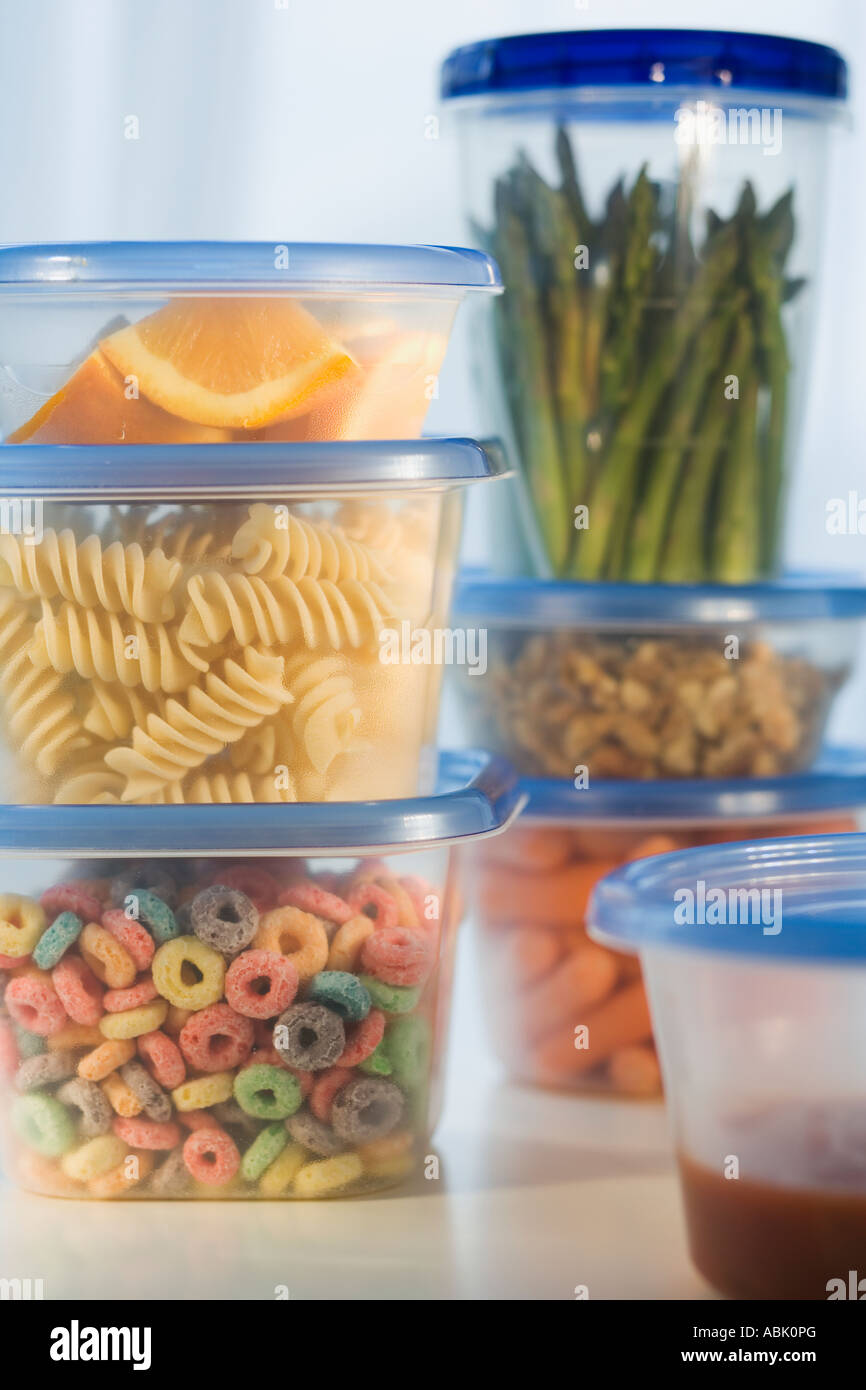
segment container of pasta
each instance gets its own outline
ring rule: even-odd
[[[653,779],[770,777],[811,767],[823,741],[842,741],[858,688],[852,679],[866,615],[866,581],[861,577],[799,575],[766,584],[735,586],[597,585],[563,581],[503,579],[466,571],[455,597],[455,623],[474,634],[485,659],[474,668],[454,669],[454,688],[460,698],[467,740],[502,751],[523,774],[536,777]]]
[[[663,1087],[644,986],[636,959],[606,948],[587,935],[587,905],[596,883],[618,867],[649,856],[736,840],[855,831],[866,823],[866,759],[850,749],[826,752],[814,770],[784,778],[677,782],[605,782],[578,790],[565,781],[525,779],[521,785],[529,800],[519,819],[502,838],[467,850],[465,881],[473,913],[490,1035],[496,1054],[512,1078],[541,1087],[624,1097],[658,1097]]]
[[[20,246],[0,249],[0,435],[11,443],[51,444],[188,443],[397,439],[417,436],[435,389],[455,313],[466,294],[501,291],[496,264],[477,251],[431,246],[155,242]]]
[[[691,1257],[700,1272],[721,1293],[739,1300],[856,1300],[861,1297],[866,1217],[866,835],[795,835],[782,838],[689,849],[623,867],[597,887],[588,911],[592,936],[618,952],[640,953],[666,1082],[669,1116],[677,1152]]]
[[[134,807],[121,819],[108,807],[0,807],[0,1133],[6,1170],[32,1191],[75,1197],[316,1197],[372,1191],[412,1175],[438,1117],[455,933],[462,911],[455,850],[504,828],[521,803],[515,777],[508,765],[484,753],[443,757],[435,793],[425,798],[335,805]]]
[[[112,448],[11,445],[0,451],[0,724],[5,802],[92,803],[364,800],[405,796],[429,789],[429,756],[435,733],[444,645],[436,638],[447,621],[465,486],[497,477],[503,461],[469,440],[417,442],[125,446]]]

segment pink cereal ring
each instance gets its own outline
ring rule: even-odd
[[[254,1039],[253,1025],[250,1019],[238,1013],[226,1003],[214,1003],[194,1013],[181,1029],[178,1042],[182,1054],[191,1067],[202,1072],[220,1072],[241,1066],[252,1050]]]
[[[305,1098],[311,1093],[313,1085],[315,1081],[315,1074],[309,1071],[305,1071],[295,1068],[287,1068],[295,1077],[298,1081],[301,1089],[302,1097]]]
[[[64,911],[71,911],[81,918],[83,922],[99,921],[103,908],[103,902],[93,893],[90,883],[74,881],[53,886],[42,894],[40,902],[48,917],[52,919]]]
[[[279,891],[279,885],[271,873],[257,865],[251,864],[236,864],[215,871],[209,878],[209,883],[231,888],[245,894],[261,914],[276,905]]]
[[[427,939],[419,933],[401,927],[393,926],[378,929],[362,944],[360,960],[365,971],[387,984],[398,986],[412,986],[420,983],[429,974],[432,952]]]
[[[127,1118],[115,1116],[112,1122],[112,1130],[124,1143],[136,1148],[148,1150],[169,1150],[177,1147],[182,1141],[182,1133],[178,1124],[170,1121],[164,1122],[149,1121],[139,1117]]]
[[[289,1007],[297,993],[299,981],[298,971],[292,961],[276,952],[262,949],[252,949],[244,952],[235,959],[226,973],[224,991],[227,1002],[236,1012],[247,1017],[259,1020],[275,1017]]]
[[[316,1078],[310,1094],[309,1107],[314,1116],[325,1124],[330,1122],[332,1104],[335,1096],[352,1078],[352,1070],[335,1066]]]
[[[139,1036],[136,1041],[139,1054],[143,1059],[152,1077],[165,1089],[170,1091],[181,1085],[186,1078],[186,1067],[180,1050],[175,1041],[159,1030]]]
[[[18,1068],[19,1058],[16,1037],[12,1026],[8,1020],[0,1018],[0,1075],[7,1081],[13,1078]]]
[[[310,913],[328,922],[341,925],[356,915],[345,900],[310,880],[302,880],[281,892],[278,901],[280,906],[293,906]]]
[[[350,1026],[346,1031],[346,1045],[336,1064],[336,1068],[350,1068],[356,1066],[371,1056],[383,1039],[385,1030],[385,1014],[373,1008],[364,1020]]]
[[[141,922],[128,917],[122,908],[113,908],[102,913],[101,924],[126,950],[134,962],[138,970],[145,970],[150,966],[155,950],[155,941]]]
[[[183,1158],[187,1170],[196,1181],[213,1186],[221,1186],[232,1180],[240,1165],[240,1155],[236,1145],[226,1132],[212,1125],[197,1130],[190,1134],[183,1145]]]
[[[0,954],[0,969],[14,970],[21,966],[28,964],[31,960],[30,954],[20,957],[12,957]]]
[[[103,1015],[104,987],[87,964],[79,957],[65,956],[51,972],[53,986],[71,1020],[75,1023],[87,1026],[95,1026]]]
[[[45,978],[24,975],[12,979],[7,986],[4,1002],[9,1014],[15,1022],[27,1030],[44,1037],[49,1037],[61,1031],[69,1019],[63,1004],[51,982]]]
[[[389,928],[398,926],[399,912],[398,905],[392,896],[376,882],[368,881],[356,885],[349,894],[347,901],[352,908],[352,916],[362,914],[371,918],[378,928]]]
[[[207,1109],[184,1112],[178,1112],[178,1121],[189,1130],[194,1132],[204,1129],[215,1129],[222,1132],[222,1128]]]
[[[146,975],[133,985],[125,989],[115,989],[107,990],[103,999],[104,1008],[109,1012],[120,1012],[140,1007],[150,1002],[158,997],[158,991],[150,975]]]

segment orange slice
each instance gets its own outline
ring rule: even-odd
[[[127,399],[126,384],[122,376],[97,349],[83,363],[64,386],[41,407],[28,422],[7,437],[6,443],[82,444],[219,442],[229,438],[228,432],[191,424],[167,413],[143,398]]]
[[[106,357],[125,378],[136,377],[141,394],[163,409],[186,420],[216,427],[254,429],[307,412],[344,376],[356,369],[353,359],[296,300],[273,298],[176,299],[150,316],[109,336],[100,345]]]

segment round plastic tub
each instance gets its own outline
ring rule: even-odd
[[[0,253],[0,434],[12,443],[85,444],[398,439],[417,436],[436,385],[456,309],[469,292],[500,290],[497,267],[481,252],[431,246],[223,243],[99,243],[6,247]]]
[[[597,887],[589,908],[592,936],[619,950],[640,953],[650,1000],[677,1149],[692,1257],[702,1274],[720,1291],[738,1299],[858,1299],[866,1241],[866,835],[789,838],[691,849],[623,867]]]
[[[522,461],[523,492],[516,495],[540,572],[587,580],[743,582],[779,572],[787,495],[809,383],[831,127],[845,103],[846,69],[840,54],[822,45],[769,35],[652,29],[536,34],[489,40],[456,50],[443,65],[442,91],[455,113],[462,148],[464,200],[473,239],[496,256],[507,292],[497,305],[487,340],[477,337],[493,418]]]
[[[480,753],[444,759],[437,793],[427,798],[330,806],[134,808],[122,820],[106,807],[0,809],[3,885],[0,895],[0,1056],[0,1129],[6,1170],[32,1191],[78,1197],[312,1197],[367,1192],[411,1174],[438,1116],[455,932],[462,910],[454,856],[455,847],[501,830],[520,804],[510,768]]]
[[[0,451],[0,731],[3,737],[3,801],[29,803],[345,800],[406,796],[428,789],[440,685],[435,636],[447,619],[466,485],[497,476],[502,463],[469,440],[351,444],[128,445],[121,451],[83,446],[10,446]]]
[[[653,1042],[653,1030],[638,962],[588,939],[586,907],[596,883],[619,866],[663,852],[708,846],[729,840],[858,830],[866,813],[866,766],[861,755],[842,750],[826,755],[816,771],[783,779],[676,783],[604,783],[578,792],[565,782],[526,779],[522,784],[529,802],[515,825],[501,838],[465,852],[470,859],[465,877],[473,911],[487,1016],[494,1050],[512,1078],[551,1089],[653,1098],[661,1093],[661,1077]]]
[[[852,674],[866,614],[866,583],[806,575],[754,586],[593,585],[571,582],[496,579],[467,572],[455,595],[455,622],[470,631],[483,660],[453,673],[469,741],[500,749],[525,775],[563,777],[579,780],[773,776],[810,767],[825,737],[839,742],[834,726],[835,701]]]

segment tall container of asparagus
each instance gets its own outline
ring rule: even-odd
[[[777,574],[785,561],[785,492],[797,460],[799,423],[808,388],[830,132],[845,107],[846,69],[840,54],[821,45],[769,36],[706,31],[590,30],[498,39],[458,49],[444,63],[442,90],[459,124],[466,202],[474,239],[498,259],[507,293],[493,306],[479,360],[497,428],[520,463],[518,504],[539,573],[583,580],[743,583]]]

